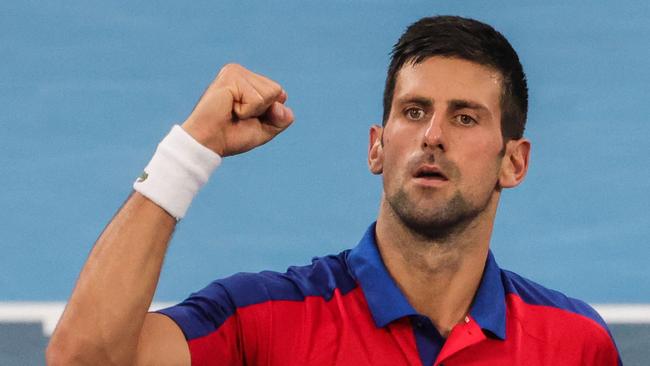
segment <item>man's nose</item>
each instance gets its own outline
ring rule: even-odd
[[[444,150],[445,148],[443,136],[443,113],[434,113],[431,118],[426,127],[423,138],[423,148],[433,149],[438,148]]]

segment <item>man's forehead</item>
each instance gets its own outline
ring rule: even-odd
[[[397,74],[393,100],[398,101],[408,95],[416,95],[423,97],[445,96],[450,99],[467,100],[474,100],[481,104],[491,104],[495,102],[499,104],[502,93],[502,77],[500,72],[490,67],[466,60],[458,58],[434,56],[417,63],[406,62]]]

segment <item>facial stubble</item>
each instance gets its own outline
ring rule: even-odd
[[[480,202],[473,204],[466,199],[461,192],[455,191],[451,198],[447,202],[436,204],[437,207],[420,207],[409,195],[402,186],[398,191],[391,195],[387,196],[387,200],[392,210],[401,222],[414,233],[426,239],[439,242],[443,242],[453,236],[463,232],[481,213],[485,211],[489,204],[492,196],[491,194],[486,197]]]

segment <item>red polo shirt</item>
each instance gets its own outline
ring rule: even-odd
[[[516,274],[499,268],[491,252],[487,259],[482,279],[468,316],[453,328],[447,339],[441,337],[428,318],[416,312],[388,274],[376,246],[374,223],[356,247],[336,255],[313,259],[312,265],[289,268],[286,273],[266,272],[255,274],[241,273],[225,279],[215,281],[180,304],[160,311],[170,317],[179,325],[188,341],[193,365],[391,365],[527,365],[622,365],[615,344],[604,322],[594,310],[583,302],[545,288]]]

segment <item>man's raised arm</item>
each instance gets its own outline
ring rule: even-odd
[[[134,364],[177,365],[190,364],[189,351],[182,332],[172,320],[163,315],[147,313],[153,297],[168,243],[177,221],[169,212],[175,213],[173,209],[163,208],[139,192],[134,192],[105,229],[95,244],[83,269],[70,299],[48,346],[46,357],[49,365],[127,365]],[[230,64],[224,67],[208,88],[182,127],[192,138],[222,157],[241,153],[266,143],[290,125],[293,120],[293,112],[284,105],[287,95],[279,85],[271,80],[253,73],[238,65]]]

